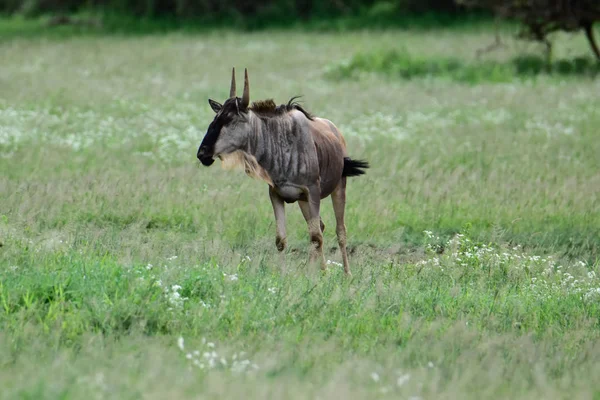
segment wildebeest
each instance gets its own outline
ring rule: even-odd
[[[235,69],[233,68],[229,99],[221,104],[209,98],[209,103],[216,115],[210,124],[197,153],[197,157],[204,166],[211,166],[217,156],[224,163],[242,165],[247,174],[265,181],[269,186],[269,193],[276,221],[276,247],[281,252],[286,248],[285,203],[293,203],[297,201],[308,226],[312,248],[310,254],[311,263],[319,261],[322,269],[326,269],[322,246],[324,225],[320,217],[320,200],[331,195],[336,221],[336,232],[343,259],[343,267],[346,274],[350,274],[346,245],[346,230],[344,219],[346,196],[346,177],[362,175],[369,166],[366,161],[352,160],[347,153],[345,139],[333,123],[326,119],[314,117],[292,98],[287,104],[276,106],[272,99],[250,103],[248,74],[246,69],[243,98],[236,97]]]

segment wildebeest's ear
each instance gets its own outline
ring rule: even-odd
[[[222,108],[222,104],[219,103],[211,99],[208,100],[208,101],[212,109],[215,113],[218,113]]]

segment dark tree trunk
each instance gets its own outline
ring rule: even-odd
[[[584,25],[584,27],[585,33],[587,38],[594,53],[599,61],[600,61],[600,50],[595,40],[593,29],[593,25],[592,23],[588,23]]]

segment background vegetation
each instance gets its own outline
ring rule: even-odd
[[[512,25],[500,25],[504,46],[478,57],[475,51],[495,41],[496,31],[482,22],[450,27],[324,32],[285,29],[243,33],[233,30],[106,35],[103,27],[39,27],[38,20],[0,20],[0,161],[0,398],[196,398],[200,397],[295,398],[596,398],[600,395],[600,278],[600,155],[597,69],[584,36],[554,35],[554,60],[548,65],[539,46],[512,40]],[[278,103],[303,93],[306,108],[335,122],[346,136],[352,157],[368,159],[372,165],[367,175],[349,182],[347,220],[353,280],[344,279],[336,247],[333,213],[327,199],[322,203],[329,271],[325,276],[306,267],[308,234],[298,207],[287,207],[289,248],[283,269],[274,242],[275,227],[265,185],[239,173],[200,167],[194,155],[212,117],[206,98],[225,99],[231,66],[249,67],[253,99],[275,98]]]
[[[5,12],[32,14],[52,12],[66,12],[71,13],[87,9],[129,13],[139,16],[153,17],[170,16],[182,18],[206,17],[213,18],[230,18],[256,16],[268,18],[283,18],[288,19],[295,18],[328,17],[355,14],[367,12],[382,14],[388,14],[408,12],[456,12],[461,8],[452,0],[432,0],[422,1],[412,0],[390,1],[364,0],[269,0],[260,2],[247,0],[224,0],[220,1],[208,0],[149,0],[29,0],[25,1],[7,0],[1,0],[0,6]]]

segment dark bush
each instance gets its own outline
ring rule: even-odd
[[[550,55],[551,44],[547,38],[548,34],[557,31],[565,31],[570,32],[583,30],[596,57],[600,60],[600,50],[594,38],[593,23],[600,21],[600,0],[457,0],[458,3],[471,7],[490,10],[500,17],[515,19],[522,23],[523,27],[521,34],[523,38],[544,42]]]
[[[97,9],[148,17],[157,17],[161,16],[183,18],[226,18],[236,15],[246,17],[265,15],[275,18],[298,18],[307,19],[313,17],[327,17],[353,15],[367,12],[371,9],[388,10],[398,15],[407,13],[438,12],[454,12],[461,8],[452,0],[391,0],[387,1],[367,0],[268,0],[264,1],[248,0],[23,0],[0,0],[0,12],[33,15],[42,13],[65,12],[71,12],[86,9]]]

